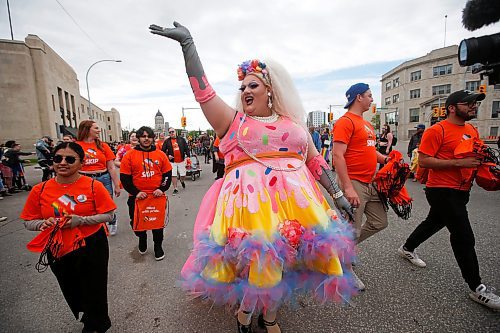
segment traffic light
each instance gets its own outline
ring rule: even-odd
[[[445,116],[446,118],[446,109],[443,105],[440,109],[439,116],[444,118]]]
[[[485,95],[487,91],[486,87],[487,89],[487,85],[485,84],[483,84],[479,86],[479,93],[484,93]]]
[[[434,106],[433,111],[432,117],[434,118],[438,118],[439,116],[439,107],[435,107]]]
[[[375,114],[376,114],[377,110],[376,104],[372,104],[371,109],[372,113]]]
[[[329,123],[333,122],[333,113],[329,113],[328,116],[328,121]]]
[[[181,118],[181,127],[185,128],[186,126],[186,117],[184,116],[182,117]]]

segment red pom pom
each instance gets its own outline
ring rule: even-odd
[[[296,220],[286,220],[281,223],[278,226],[279,231],[282,236],[286,238],[289,244],[296,249],[297,249],[300,243],[301,237],[303,235],[305,228]]]

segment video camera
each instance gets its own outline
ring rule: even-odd
[[[471,72],[475,74],[479,73],[482,81],[484,76],[488,76],[488,85],[500,84],[500,33],[461,40],[458,50],[458,58],[460,66],[469,66],[479,64]],[[496,22],[500,20],[500,1],[482,0],[469,0],[464,7],[462,21],[466,29],[472,31]]]

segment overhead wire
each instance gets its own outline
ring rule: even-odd
[[[108,54],[91,36],[83,29],[73,17],[60,2],[59,0],[55,0],[59,5],[62,9],[69,17],[73,22],[88,39],[99,49],[109,58],[114,58]]]

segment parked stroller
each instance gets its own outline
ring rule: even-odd
[[[199,162],[199,160],[196,154],[193,154],[191,158],[186,158],[186,176],[191,177],[192,180],[195,181],[197,176],[199,178],[201,175],[201,170]]]

